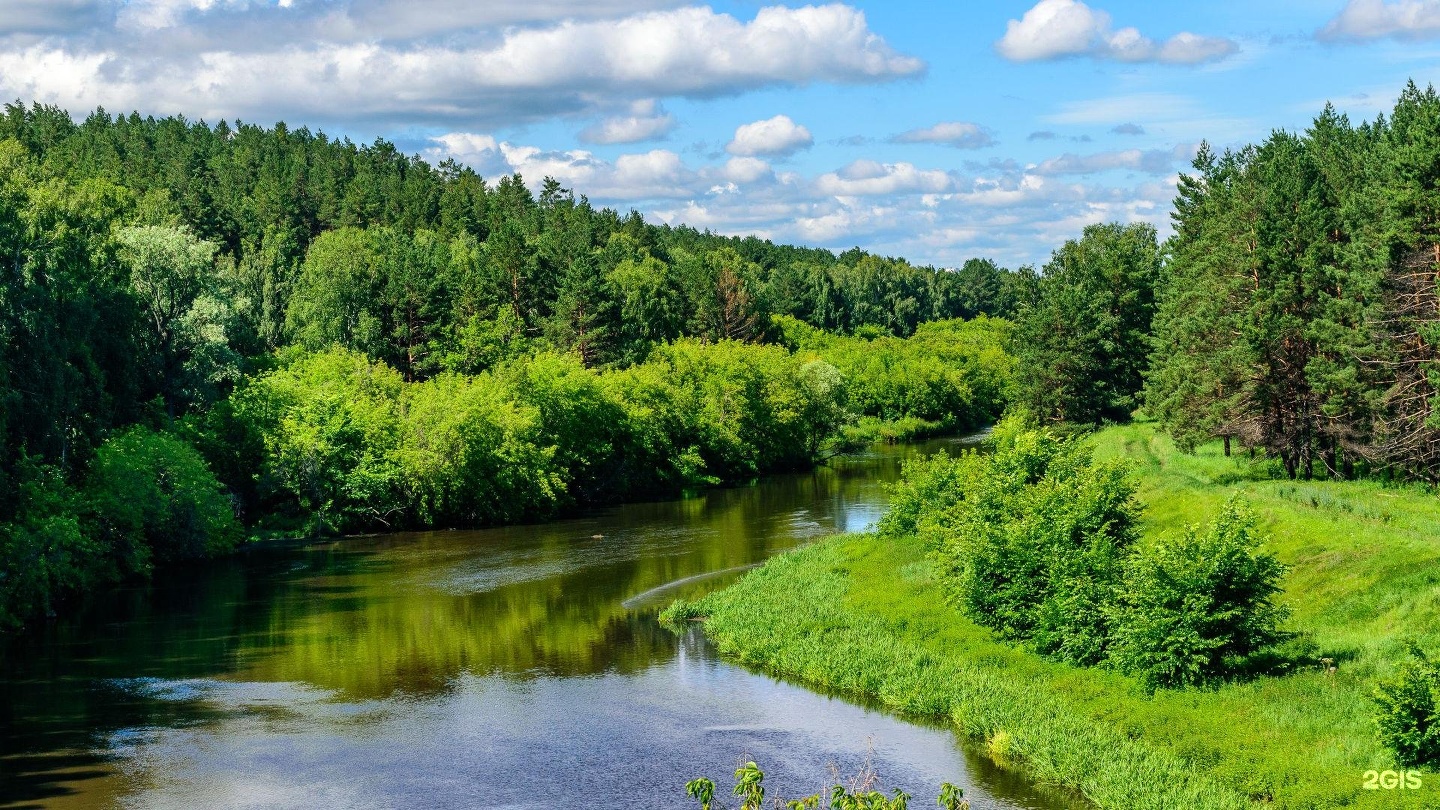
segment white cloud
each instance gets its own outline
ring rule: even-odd
[[[1001,55],[1013,61],[1036,61],[1078,56],[1133,62],[1157,62],[1179,64],[1195,64],[1223,59],[1238,51],[1238,45],[1230,39],[1204,36],[1183,32],[1159,44],[1130,26],[1113,32],[1109,14],[1092,8],[1079,0],[1041,0],[1018,20],[1009,20],[1005,35],[995,45]]]
[[[656,100],[650,99],[636,102],[632,105],[628,115],[610,117],[581,131],[578,136],[583,142],[599,144],[610,144],[633,143],[662,138],[670,133],[676,125],[675,117],[663,111]]]
[[[725,163],[723,170],[723,175],[730,183],[749,184],[772,178],[774,174],[772,167],[766,161],[752,157],[732,157]]]
[[[953,180],[949,174],[940,170],[922,170],[909,163],[884,164],[869,160],[860,160],[852,163],[838,171],[824,174],[816,179],[815,186],[819,193],[843,197],[875,196],[908,193],[934,193],[946,191],[953,187]]]
[[[542,27],[516,27],[498,31],[470,30],[434,41],[395,43],[379,39],[309,39],[285,43],[286,27],[276,20],[276,36],[207,40],[203,31],[186,29],[184,37],[166,31],[111,37],[103,47],[49,39],[24,49],[0,50],[0,96],[40,98],[82,113],[99,106],[213,118],[303,116],[311,123],[385,121],[410,125],[445,123],[487,127],[561,115],[606,114],[629,100],[677,96],[708,97],[771,86],[815,82],[883,82],[923,71],[923,61],[896,52],[869,28],[863,13],[847,5],[763,8],[748,22],[703,6],[648,12],[613,19],[569,20]],[[211,15],[232,6],[270,15],[324,6],[316,1],[282,11],[258,0],[151,0],[156,19],[206,4]]]
[[[130,0],[119,7],[117,22],[124,29],[162,29],[175,27],[187,16],[196,12],[207,12],[213,10],[244,10],[252,7],[272,7],[288,9],[293,7],[294,0]]]
[[[663,149],[627,154],[610,161],[584,150],[548,151],[476,133],[452,133],[435,139],[435,148],[425,155],[435,161],[444,156],[487,161],[486,177],[517,171],[534,187],[547,174],[598,204],[625,210],[634,207],[654,221],[837,249],[858,245],[883,254],[904,256],[916,262],[955,267],[974,256],[989,256],[1010,266],[1043,262],[1064,239],[1077,238],[1085,225],[1106,221],[1150,222],[1165,236],[1169,231],[1168,210],[1175,193],[1174,162],[1190,157],[1191,148],[1062,156],[1026,169],[1007,161],[971,167],[979,176],[969,177],[942,169],[864,159],[813,177],[777,171],[764,159],[737,155],[715,164],[688,165],[680,155]],[[1133,185],[1092,179],[1110,171],[1157,175]]]
[[[1029,169],[1033,173],[1041,175],[1081,175],[1116,170],[1132,170],[1154,175],[1166,175],[1173,172],[1177,163],[1192,160],[1195,154],[1195,146],[1187,144],[1168,149],[1145,150],[1135,149],[1103,152],[1087,155],[1067,154],[1047,160]]]
[[[808,129],[796,123],[786,115],[777,115],[772,118],[743,125],[737,128],[733,139],[726,147],[726,151],[739,156],[752,156],[763,155],[784,156],[811,147],[815,141]]]
[[[531,185],[551,176],[576,193],[608,201],[623,201],[685,198],[698,194],[709,184],[709,176],[688,168],[677,153],[665,149],[622,155],[612,162],[600,158],[585,149],[548,151],[534,146],[500,142],[488,134],[455,132],[433,138],[434,145],[424,156],[434,161],[452,158],[470,165],[483,175],[520,174]]]
[[[1393,3],[1380,0],[1350,0],[1338,15],[1327,23],[1317,35],[1324,40],[1355,40],[1391,37],[1406,39],[1434,38],[1440,35],[1440,0],[1399,0]]]
[[[895,136],[892,140],[901,143],[937,143],[964,149],[978,149],[996,144],[992,131],[973,123],[961,122],[942,122],[927,128],[911,130]]]
[[[301,4],[316,8],[316,35],[347,40],[408,39],[449,35],[478,28],[493,29],[514,25],[551,24],[566,20],[611,19],[641,12],[683,6],[685,0],[526,0],[522,2],[483,2],[447,0],[296,0]]]

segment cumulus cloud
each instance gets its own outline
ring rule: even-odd
[[[243,33],[244,21],[270,20],[274,35],[231,35],[197,25],[177,35],[166,30],[82,41],[50,39],[0,51],[0,95],[41,98],[80,112],[100,106],[218,118],[302,115],[311,122],[331,120],[493,126],[562,115],[612,114],[619,104],[635,99],[717,96],[772,86],[816,82],[855,83],[885,81],[922,72],[924,62],[897,52],[869,28],[863,13],[846,5],[762,8],[749,22],[699,6],[499,30],[466,29],[434,40],[395,42],[380,38],[346,38],[344,28],[316,27],[323,38],[287,41],[285,32],[304,28],[289,25],[282,15],[322,15],[330,2],[299,0],[289,9],[269,0],[147,0],[145,19],[156,25],[177,15],[238,15],[233,28]]]
[[[1052,131],[1037,131],[1030,133],[1027,137],[1027,141],[1046,141],[1058,139],[1058,134]]]
[[[581,131],[578,136],[583,142],[599,144],[612,144],[633,143],[662,138],[674,129],[676,122],[673,116],[665,112],[654,99],[634,102],[627,115],[609,117]]]
[[[858,160],[837,171],[824,174],[816,179],[814,188],[822,194],[846,197],[889,195],[905,193],[935,193],[950,190],[953,186],[953,180],[947,172],[939,170],[922,170],[909,163],[881,163],[871,160]]]
[[[754,183],[773,177],[773,170],[769,163],[761,159],[750,157],[734,157],[727,161],[723,169],[723,175],[728,182],[743,184]]]
[[[808,129],[782,114],[768,119],[739,126],[732,141],[725,147],[727,152],[740,156],[756,156],[760,155],[779,156],[789,155],[813,145],[814,139]]]
[[[1078,56],[1133,62],[1156,62],[1178,64],[1195,64],[1220,60],[1238,52],[1238,44],[1231,40],[1182,32],[1161,43],[1147,37],[1131,26],[1113,31],[1109,14],[1092,8],[1079,0],[1041,0],[1018,20],[1009,20],[1005,35],[995,45],[1004,58],[1019,62],[1047,60]]]
[[[1146,134],[1143,126],[1133,123],[1123,123],[1114,127],[1109,131],[1113,134],[1120,135],[1137,136]]]
[[[975,256],[990,256],[1011,267],[1045,262],[1051,249],[1069,238],[1077,238],[1086,225],[1107,221],[1148,222],[1156,226],[1163,238],[1169,231],[1168,205],[1176,192],[1172,176],[1127,186],[1072,182],[1065,178],[1024,173],[966,179],[939,171],[946,179],[915,182],[927,169],[860,162],[810,182],[784,180],[761,188],[706,194],[649,207],[647,214],[664,223],[684,223],[726,234],[751,234],[782,241],[796,241],[836,249],[858,245],[885,255],[901,255],[918,262],[954,267]]]
[[[996,141],[991,131],[974,123],[960,122],[943,122],[927,128],[911,130],[895,136],[892,140],[898,143],[931,143],[942,144],[964,149],[976,149],[994,145]]]
[[[1440,0],[1398,0],[1394,2],[1379,0],[1350,0],[1337,16],[1328,22],[1317,34],[1321,40],[1359,40],[1392,37],[1404,39],[1418,39],[1440,37]]]

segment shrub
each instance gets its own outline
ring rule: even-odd
[[[263,376],[239,392],[235,412],[256,435],[263,436],[266,459],[262,473],[265,493],[278,502],[314,519],[317,529],[335,532],[390,523],[402,515],[400,468],[394,455],[400,439],[399,404],[403,381],[395,370],[347,349],[336,348],[301,356],[284,367]]]
[[[1393,677],[1378,684],[1374,697],[1378,707],[1377,722],[1381,741],[1394,752],[1401,766],[1431,765],[1440,762],[1440,666],[1432,662],[1412,643],[1410,647],[1410,657]]]
[[[890,508],[880,520],[878,530],[881,534],[893,536],[917,534],[922,520],[934,520],[936,514],[947,504],[956,504],[964,499],[966,482],[977,476],[972,467],[980,461],[976,455],[967,452],[955,458],[942,450],[932,455],[917,457],[903,462],[901,480],[889,486]]]
[[[850,337],[823,332],[790,316],[777,316],[773,321],[783,343],[797,351],[814,353],[839,369],[845,379],[845,402],[857,415],[891,421],[908,419],[954,427],[973,427],[992,422],[1002,411],[1009,390],[1013,362],[1002,346],[1010,329],[1006,321],[981,317],[971,321],[942,321],[923,325],[909,340],[860,329]]]
[[[401,435],[397,456],[407,506],[420,525],[478,525],[508,522],[551,515],[566,498],[565,478],[554,462],[555,447],[546,446],[540,431],[538,409],[515,402],[508,390],[490,375],[468,377],[446,374],[426,382],[407,386],[403,394]]]
[[[922,509],[914,520],[918,531],[934,548],[933,556],[949,597],[979,624],[995,629],[1002,637],[1025,641],[1038,652],[1075,663],[1092,664],[1104,659],[1110,630],[1108,610],[1122,575],[1122,562],[1134,539],[1139,510],[1133,498],[1134,485],[1119,462],[1094,462],[1091,451],[1078,438],[1065,439],[1009,419],[996,428],[992,455],[969,454],[958,463],[954,480],[931,482],[941,501]],[[900,508],[907,511],[891,525],[902,525],[914,510],[901,499]],[[952,475],[942,464],[933,469],[936,476]]]
[[[1192,525],[1177,542],[1163,542],[1135,555],[1129,564],[1123,594],[1115,613],[1116,641],[1111,658],[1118,667],[1141,678],[1149,687],[1196,685],[1221,676],[1231,664],[1285,638],[1279,627],[1289,611],[1274,602],[1284,568],[1273,556],[1255,551],[1261,544],[1254,517],[1240,500],[1233,497],[1205,532]]]
[[[0,523],[0,629],[18,627],[29,618],[51,612],[54,601],[68,592],[82,589],[103,573],[106,563],[93,540],[82,533],[76,496],[59,469],[22,457],[16,471],[19,509],[8,522]]]
[[[897,788],[890,798],[872,788],[877,776],[867,763],[850,785],[834,784],[829,789],[829,807],[835,810],[906,810],[911,796]],[[748,761],[734,772],[736,783],[731,793],[741,801],[739,810],[761,810],[765,805],[764,771],[753,761]],[[702,810],[710,810],[713,804],[716,785],[712,779],[700,777],[685,783],[686,794],[697,802]],[[966,810],[970,806],[961,788],[947,782],[942,784],[936,804],[945,810]],[[815,810],[821,806],[823,794],[817,793],[800,799],[790,800],[774,799],[773,806],[796,810]]]
[[[146,572],[154,564],[215,556],[233,549],[240,535],[231,502],[197,450],[175,437],[136,426],[102,443],[93,462],[83,495],[96,535],[119,563],[120,573]]]

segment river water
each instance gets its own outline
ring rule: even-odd
[[[953,440],[870,450],[808,473],[767,478],[752,487],[714,491],[689,500],[625,505],[554,523],[487,530],[400,534],[268,547],[168,577],[165,585],[128,590],[85,606],[77,615],[10,642],[0,659],[0,807],[75,808],[675,808],[691,806],[682,789],[687,779],[706,774],[727,791],[732,770],[746,758],[762,763],[771,795],[793,797],[823,789],[835,769],[848,778],[869,761],[886,789],[902,786],[930,807],[942,780],[961,784],[975,808],[1065,809],[1071,802],[1033,788],[966,751],[947,729],[915,724],[727,663],[695,632],[679,638],[657,626],[656,614],[673,599],[724,585],[755,564],[815,537],[872,527],[885,508],[884,482],[895,480],[903,457],[964,442]]]

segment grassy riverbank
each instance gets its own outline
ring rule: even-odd
[[[1225,498],[1236,490],[1248,497],[1272,538],[1270,547],[1289,567],[1283,600],[1295,610],[1291,625],[1314,650],[1292,673],[1204,691],[1164,691],[1147,696],[1133,680],[1111,672],[1054,664],[996,640],[942,602],[919,542],[862,536],[838,537],[778,559],[700,604],[708,633],[724,652],[752,664],[836,690],[873,696],[898,711],[953,718],[965,733],[987,741],[996,758],[1024,766],[1039,779],[1077,787],[1104,808],[1232,808],[1256,801],[1275,808],[1440,807],[1440,775],[1425,773],[1419,790],[1364,790],[1364,773],[1394,764],[1375,738],[1370,697],[1373,679],[1402,659],[1401,640],[1409,637],[1434,650],[1440,635],[1440,499],[1419,489],[1389,489],[1375,483],[1297,482],[1270,479],[1268,467],[1221,455],[1218,446],[1187,457],[1146,424],[1105,430],[1094,438],[1100,456],[1123,456],[1134,463],[1146,512],[1145,535],[1151,539],[1212,517]],[[1321,656],[1337,661],[1336,673],[1322,671]]]

